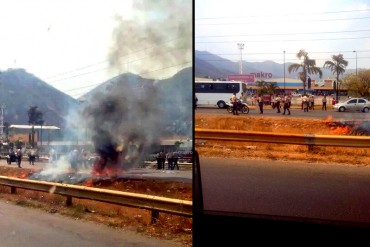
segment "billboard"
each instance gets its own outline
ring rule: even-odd
[[[242,81],[248,83],[255,83],[255,75],[253,74],[230,74],[228,75],[227,76],[227,80],[230,81]]]

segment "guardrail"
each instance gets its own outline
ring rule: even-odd
[[[50,182],[7,177],[5,176],[0,176],[0,185],[10,186],[12,195],[16,193],[16,188],[23,188],[23,189],[39,191],[66,196],[66,206],[71,206],[73,197],[82,199],[86,199],[98,201],[125,206],[149,210],[151,211],[152,223],[153,223],[159,218],[159,212],[167,213],[187,217],[192,217],[192,201],[182,200],[148,195],[142,194],[125,192],[103,189],[75,185]]]
[[[195,128],[195,139],[208,140],[235,141],[242,141],[276,143],[290,144],[303,145],[307,145],[310,152],[313,148],[313,146],[331,146],[354,147],[370,147],[370,136],[349,136],[327,135],[303,134],[276,133],[258,132],[239,131],[229,130],[205,129]]]

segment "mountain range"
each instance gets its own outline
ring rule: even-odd
[[[67,121],[67,117],[71,111],[78,109],[84,101],[93,100],[95,94],[105,91],[117,81],[124,82],[116,86],[129,88],[128,84],[145,86],[144,90],[154,87],[158,89],[163,97],[159,104],[166,109],[167,114],[180,119],[191,119],[192,109],[192,84],[191,82],[193,77],[192,68],[185,68],[169,78],[162,80],[156,80],[144,78],[133,74],[127,73],[103,82],[98,86],[77,100],[53,87],[32,74],[23,69],[10,69],[0,72],[0,104],[3,105],[3,123],[28,125],[28,111],[31,106],[37,106],[39,110],[43,113],[44,125],[54,125],[63,128]],[[175,92],[182,92],[180,94]]]
[[[195,50],[195,76],[201,78],[226,79],[228,74],[239,74],[239,62],[234,62],[232,61],[206,51],[201,51]],[[273,61],[255,62],[251,62],[243,61],[242,64],[243,70],[243,74],[262,73],[271,73],[272,78],[284,78],[284,64],[280,64]],[[315,64],[323,71],[322,79],[331,78],[335,77],[330,69],[322,68],[319,64]],[[293,63],[285,63],[285,78],[298,78],[298,72],[288,73],[288,67]],[[356,71],[352,69],[347,69],[345,74],[349,73],[353,73]],[[320,78],[316,75],[312,75],[311,78],[317,80]],[[297,64],[301,62],[297,60]],[[267,79],[266,77],[261,79]]]

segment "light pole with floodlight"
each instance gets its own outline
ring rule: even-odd
[[[239,51],[240,49],[240,57],[239,66],[239,70],[240,74],[243,74],[242,59],[242,51],[244,48],[244,43],[239,43],[237,44]]]
[[[357,51],[356,50],[352,51],[356,54],[356,81],[357,79]]]
[[[284,57],[284,63],[283,61],[284,69],[284,94],[285,92],[285,52],[287,51],[283,51]]]

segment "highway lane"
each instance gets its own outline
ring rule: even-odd
[[[170,247],[180,247],[181,245],[172,241],[160,240],[153,238],[145,237],[133,231],[125,231],[107,227],[99,224],[69,218],[56,214],[48,214],[40,210],[22,207],[8,203],[0,200],[0,232],[1,246],[22,247],[38,247],[43,246],[48,247],[54,246],[65,247],[69,246],[90,247],[112,247],[116,246],[119,247],[123,246],[132,247],[153,247],[157,246]]]
[[[325,111],[321,110],[321,106],[317,106],[313,111],[305,112],[296,106],[291,108],[291,115],[286,115],[278,114],[277,111],[270,106],[264,106],[264,114],[259,114],[259,109],[255,106],[250,106],[250,110],[248,114],[240,114],[239,117],[247,116],[272,117],[285,117],[290,118],[294,117],[311,118],[326,119],[330,116],[339,121],[365,120],[370,121],[370,113],[356,112],[339,112],[329,108]],[[195,113],[213,114],[217,114],[232,115],[231,113],[228,113],[226,109],[222,109],[215,107],[205,107],[201,106],[203,107],[198,107],[195,111]]]
[[[370,167],[362,167],[338,165],[329,165],[310,163],[277,161],[257,160],[227,159],[200,157],[200,164],[203,189],[204,210],[215,211],[297,217],[337,221],[360,222],[370,225]]]

